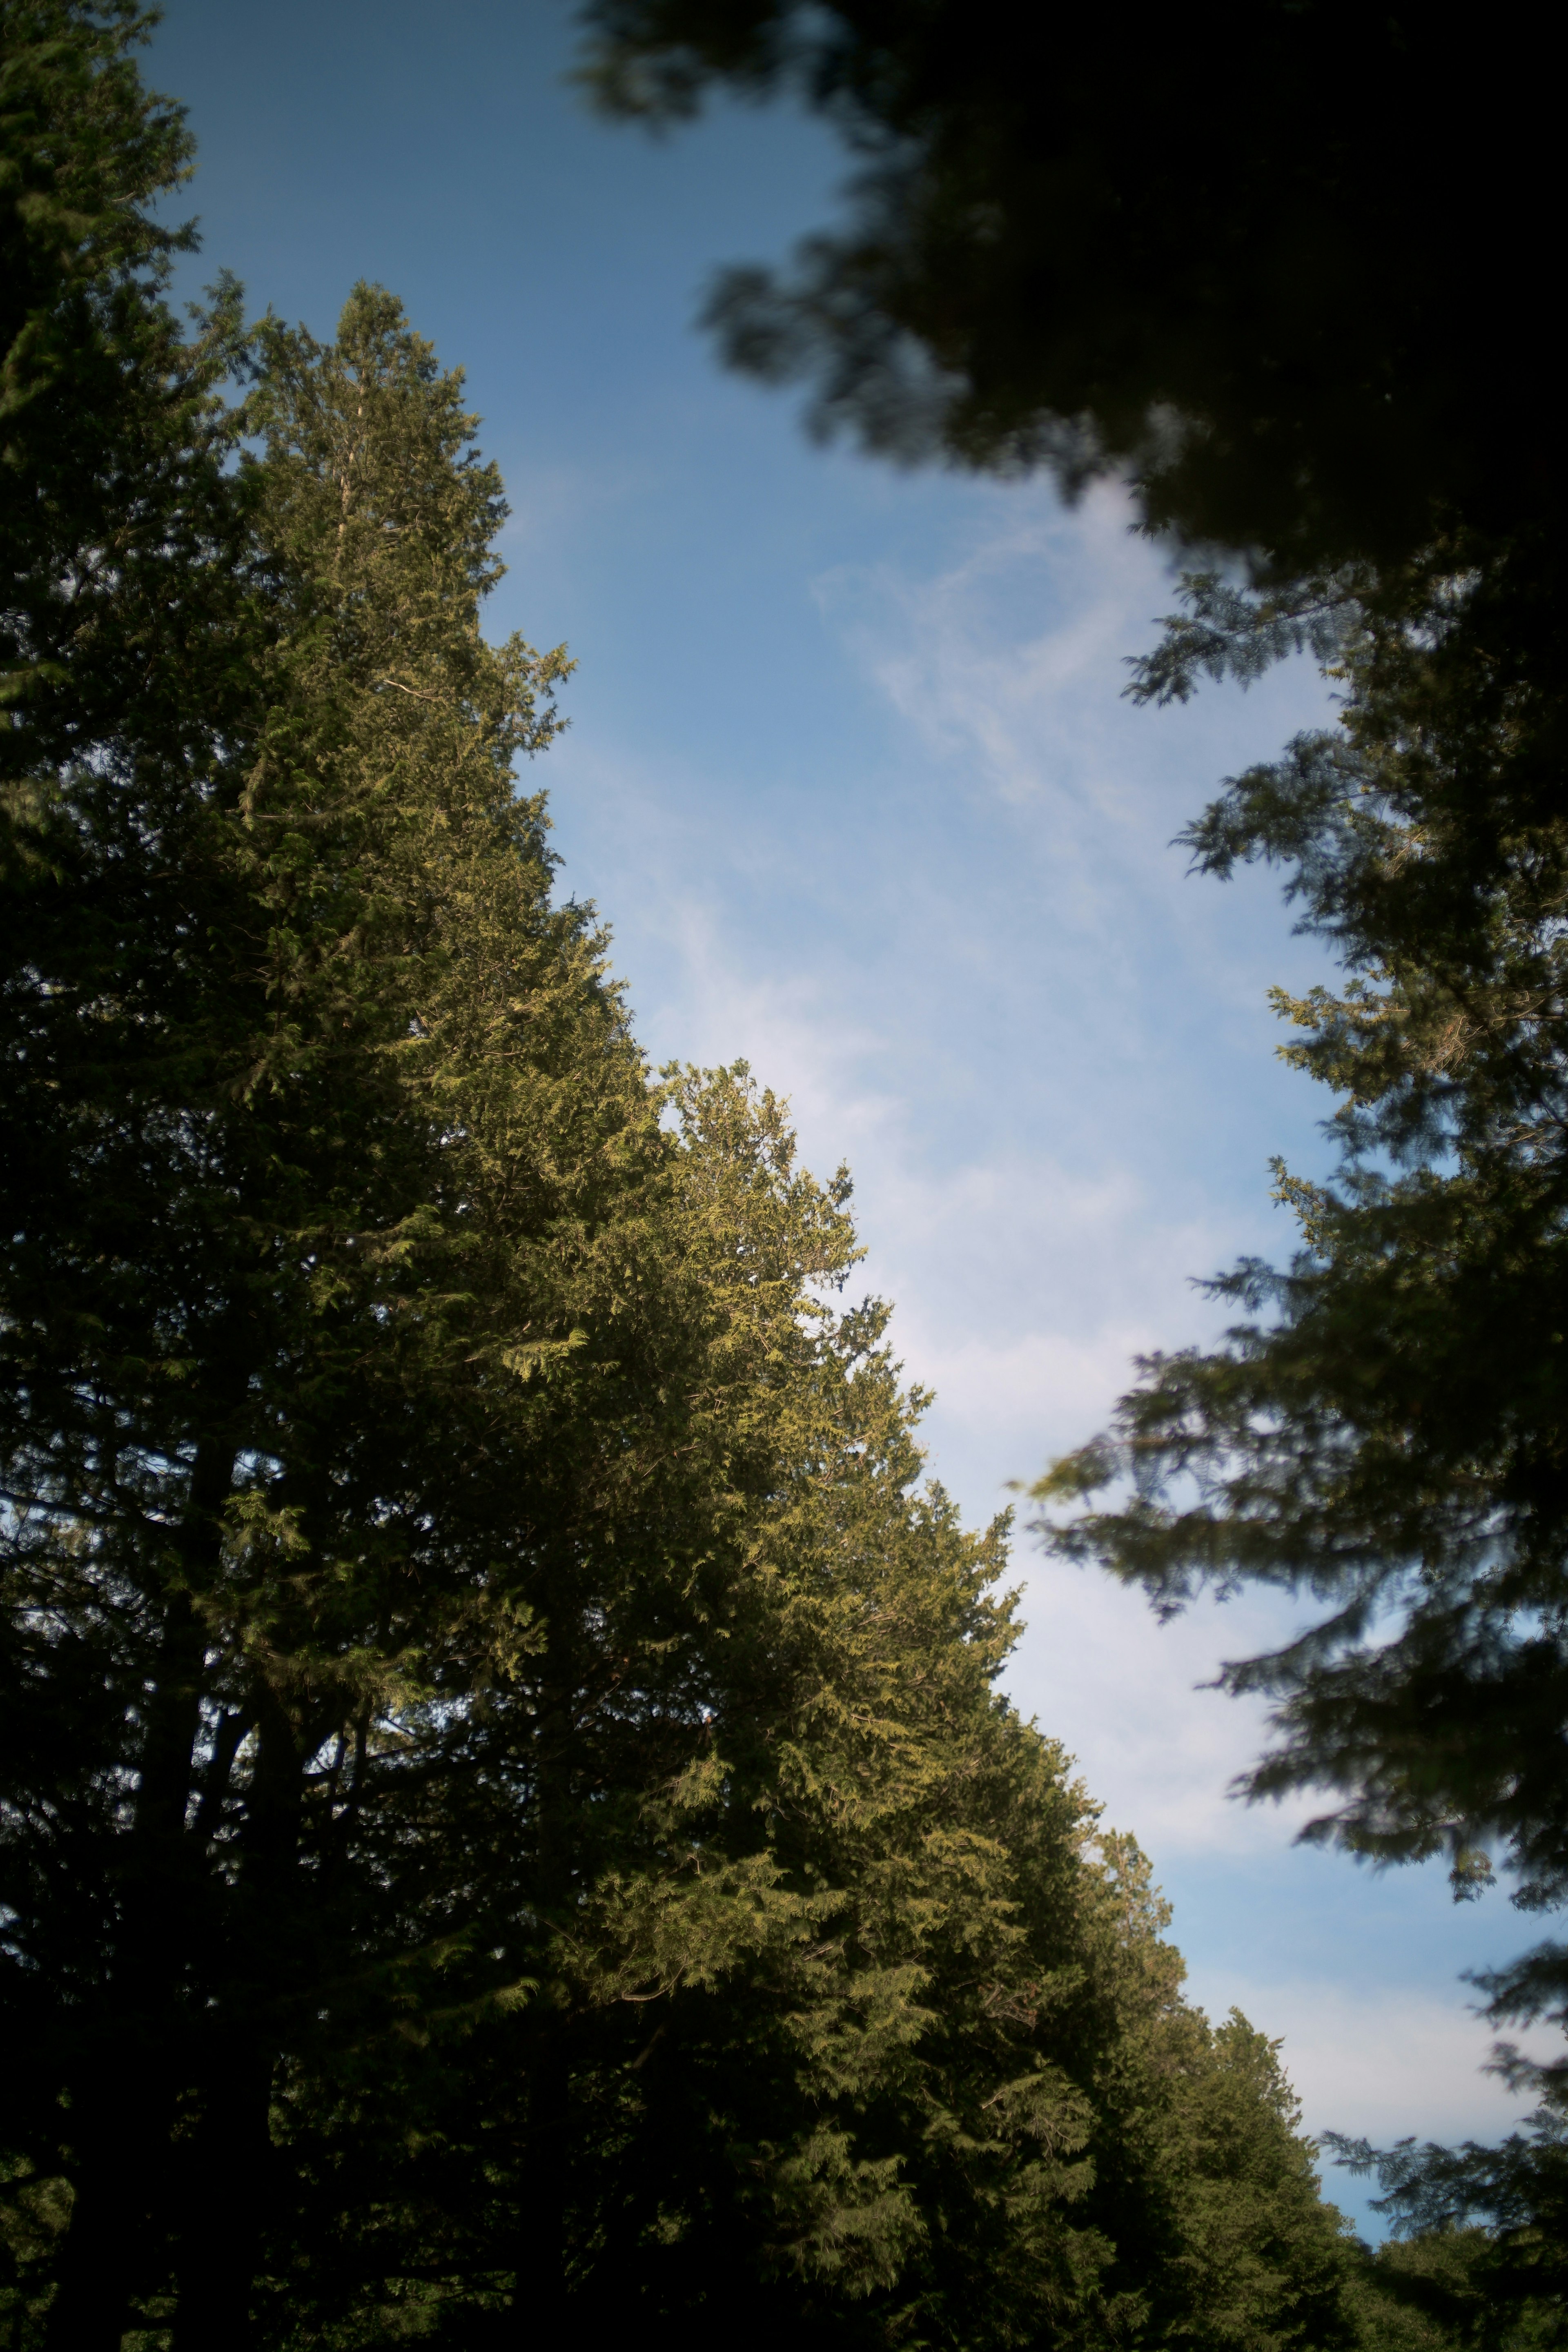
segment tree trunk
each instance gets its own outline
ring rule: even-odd
[[[252,2338],[251,2300],[272,2182],[272,2152],[268,2125],[273,2065],[269,2052],[235,2050],[209,2088],[206,2114],[193,2141],[176,2255],[177,2301],[173,2334],[174,2352],[245,2352]]]
[[[567,2343],[569,2321],[565,2261],[566,2184],[570,2068],[564,2040],[564,2019],[557,2019],[555,2032],[547,2031],[531,2072],[527,2147],[520,2182],[521,2199],[515,2245],[510,2343],[521,2352],[541,2352]]]
[[[565,2240],[570,2142],[571,2064],[567,2013],[546,2007],[541,2013],[529,2066],[527,2133],[520,2175],[510,2343],[534,2352],[566,2342],[569,2323]],[[569,1649],[558,1641],[559,1662],[566,1670],[566,1686],[542,1707],[535,1785],[536,1896],[543,1917],[563,1924],[570,1908],[574,1876],[571,1762],[573,1740]]]
[[[185,1830],[201,1715],[205,1642],[186,1591],[166,1596],[139,1765],[136,1802],[121,1874],[119,1917],[110,1929],[104,1995],[96,2027],[83,2033],[73,2090],[73,2204],[46,2332],[47,2352],[118,2352],[134,2297],[166,2284],[170,2219],[166,2195],[171,2133],[187,2058],[188,2005],[184,1978],[205,1940],[197,1919],[206,1871]],[[216,1566],[221,1538],[220,1510],[231,1483],[236,1449],[232,1440],[209,1440],[199,1445],[188,1491],[181,1550],[190,1585],[199,1591]]]
[[[288,2003],[298,1958],[299,1866],[303,1758],[289,1713],[273,1694],[264,1694],[258,1711],[257,1759],[247,1795],[241,1867],[228,1921],[216,2032],[204,2068],[203,2116],[194,2141],[176,2261],[177,2299],[174,2352],[243,2352],[251,2338],[251,2296],[277,2171],[268,2121],[281,2008]]]
[[[46,2342],[49,2352],[121,2352],[121,2336],[132,2324],[132,2299],[140,2277],[144,2278],[149,2237],[159,2234],[158,2199],[147,2199],[142,2134],[116,2138],[113,2116],[105,2116],[83,2126],[70,2223],[58,2290],[47,2314]],[[119,2085],[111,2103],[121,2122],[126,2116],[128,2085]]]

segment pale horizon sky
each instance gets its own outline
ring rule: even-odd
[[[468,383],[513,505],[489,625],[573,651],[569,732],[529,779],[549,787],[564,890],[598,902],[651,1060],[748,1061],[791,1101],[808,1165],[852,1165],[869,1286],[898,1302],[892,1334],[911,1376],[939,1391],[926,1431],[931,1467],[976,1519],[1100,1424],[1140,1349],[1204,1338],[1216,1313],[1192,1286],[1243,1253],[1288,1254],[1290,1223],[1269,1201],[1269,1156],[1321,1166],[1326,1098],[1281,1064],[1266,989],[1326,974],[1264,874],[1219,886],[1190,877],[1171,838],[1223,777],[1322,717],[1325,688],[1301,664],[1163,713],[1124,700],[1125,658],[1151,644],[1173,583],[1110,486],[1066,511],[1050,488],[896,472],[805,440],[791,402],[722,375],[691,324],[708,273],[725,261],[771,257],[824,216],[842,161],[821,131],[786,113],[730,110],[664,142],[595,122],[565,85],[570,21],[546,0],[173,0],[149,58],[149,80],[187,102],[201,156],[188,203],[205,234],[183,291],[232,267],[251,297],[326,335],[356,278],[386,283]],[[1244,1601],[1161,1629],[1140,1600],[1017,1543],[1027,1630],[1009,1680],[1017,1703],[1073,1751],[1087,1784],[1153,1857],[1197,1999],[1279,2036],[1310,2125],[1380,2137],[1500,2136],[1520,2106],[1479,2071],[1490,2040],[1458,1975],[1533,1940],[1501,1893],[1456,1908],[1438,1868],[1379,1874],[1289,1842],[1300,1817],[1239,1808],[1225,1791],[1259,1742],[1257,1714],[1196,1685],[1280,1628],[1279,1608]],[[1331,2170],[1328,2192],[1366,2227],[1366,2190]]]

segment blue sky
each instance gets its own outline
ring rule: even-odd
[[[327,335],[355,278],[384,281],[468,380],[513,505],[492,625],[575,653],[569,731],[545,766],[566,890],[599,902],[651,1057],[749,1061],[793,1102],[807,1161],[853,1166],[870,1286],[899,1303],[894,1330],[911,1374],[936,1389],[930,1465],[976,1518],[1101,1420],[1138,1349],[1204,1336],[1214,1317],[1191,1283],[1245,1251],[1286,1252],[1291,1230],[1268,1198],[1271,1153],[1313,1167],[1324,1100],[1280,1063],[1266,989],[1322,975],[1265,875],[1219,886],[1189,877],[1170,837],[1227,774],[1323,712],[1322,686],[1301,666],[1163,714],[1121,700],[1125,656],[1149,645],[1171,582],[1109,488],[1067,512],[1050,489],[896,472],[805,442],[790,402],[721,375],[691,323],[708,274],[722,261],[771,257],[825,215],[842,165],[824,133],[790,113],[728,110],[663,142],[594,122],[567,87],[569,21],[542,0],[170,0],[149,77],[190,105],[205,249],[187,288],[226,265],[267,304]],[[1489,2043],[1457,1975],[1527,1940],[1500,1895],[1457,1910],[1436,1869],[1379,1876],[1289,1843],[1298,1815],[1242,1811],[1224,1792],[1258,1741],[1257,1717],[1196,1685],[1282,1622],[1254,1601],[1158,1628],[1141,1601],[1017,1546],[1029,1629],[1011,1678],[1017,1701],[1072,1749],[1091,1789],[1153,1855],[1198,1999],[1277,2033],[1313,2127],[1492,2137],[1515,2108],[1479,2070]],[[1364,2195],[1339,2174],[1331,2193],[1360,2215]]]

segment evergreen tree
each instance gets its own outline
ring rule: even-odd
[[[1235,781],[1187,836],[1201,866],[1220,873],[1259,856],[1283,864],[1305,925],[1329,938],[1350,968],[1344,987],[1279,1003],[1302,1035],[1286,1055],[1335,1089],[1340,1172],[1321,1185],[1279,1171],[1279,1196],[1298,1212],[1304,1246],[1286,1271],[1247,1262],[1215,1286],[1245,1313],[1222,1347],[1149,1360],[1108,1436],[1058,1466],[1037,1491],[1047,1504],[1085,1497],[1124,1476],[1122,1496],[1054,1525],[1058,1548],[1142,1583],[1162,1608],[1178,1607],[1197,1584],[1258,1579],[1320,1603],[1300,1636],[1275,1654],[1228,1666],[1228,1686],[1268,1695],[1278,1742],[1248,1776],[1253,1795],[1317,1785],[1338,1800],[1307,1833],[1384,1863],[1447,1853],[1458,1895],[1487,1883],[1500,1846],[1525,1911],[1556,1909],[1567,1892],[1561,1727],[1568,1700],[1563,1431],[1563,936],[1568,837],[1547,788],[1558,707],[1510,650],[1506,597],[1484,570],[1457,574],[1432,563],[1419,604],[1346,576],[1314,598],[1250,597],[1203,575],[1141,681],[1148,694],[1186,693],[1199,670],[1248,674],[1299,635],[1311,634],[1344,688],[1342,723]],[[1563,2080],[1561,2064],[1533,2077],[1546,2102],[1541,2130],[1510,2159],[1506,2197],[1476,2155],[1471,2208],[1515,2229],[1531,2166],[1550,2237]],[[1482,1979],[1497,2022],[1564,2015],[1568,1960],[1555,1940]],[[1458,2179],[1436,2159],[1430,2184]]]
[[[579,2326],[742,2325],[762,2336],[960,2345],[1343,2341],[1342,2257],[1268,2045],[1191,2012],[1141,1856],[1097,1827],[1062,1759],[994,1691],[1013,1626],[994,1591],[1005,1530],[970,1538],[921,1466],[879,1308],[828,1309],[856,1255],[843,1176],[824,1190],[797,1170],[781,1108],[734,1072],[648,1083],[587,910],[555,901],[542,800],[517,790],[513,762],[548,743],[563,658],[481,635],[501,502],[460,394],[384,292],[358,289],[330,346],[268,321],[244,341],[231,292],[189,344],[169,319],[140,204],[183,166],[178,125],[135,82],[132,16],[65,5],[28,10],[7,133],[25,167],[12,226],[37,266],[21,318],[13,468],[4,1046],[10,1124],[0,1277],[5,1491],[0,1717],[0,1990],[13,2053],[1,2159],[17,2341],[117,2348],[128,2328],[176,2347],[510,2341]]]
[[[1342,1097],[1329,1129],[1343,1153],[1338,1181],[1310,1186],[1279,1170],[1279,1196],[1298,1212],[1306,1248],[1286,1274],[1246,1263],[1216,1288],[1268,1317],[1238,1328],[1224,1349],[1160,1359],[1121,1408],[1113,1440],[1065,1464],[1045,1492],[1089,1492],[1117,1467],[1137,1480],[1128,1508],[1083,1521],[1063,1542],[1142,1580],[1162,1603],[1179,1603],[1199,1578],[1258,1577],[1333,1601],[1333,1613],[1276,1658],[1235,1670],[1235,1685],[1276,1694],[1286,1743],[1251,1783],[1258,1795],[1315,1783],[1341,1789],[1347,1802],[1316,1831],[1383,1860],[1448,1852],[1459,1885],[1484,1874],[1488,1833],[1504,1836],[1529,1907],[1550,1907],[1564,1892],[1555,1739],[1563,1519],[1557,1461],[1563,1402],[1555,1352],[1563,1204],[1560,924],[1568,848],[1561,820],[1515,811],[1494,887],[1460,893],[1470,833],[1451,772],[1508,761],[1531,715],[1501,689],[1489,710],[1475,689],[1462,615],[1448,640],[1436,595],[1425,633],[1342,607],[1342,723],[1236,781],[1187,836],[1202,866],[1221,873],[1256,856],[1284,863],[1306,927],[1328,937],[1352,970],[1347,987],[1276,1002],[1304,1035],[1283,1051]],[[1202,581],[1190,615],[1145,677],[1148,691],[1184,691],[1190,657],[1249,659],[1256,612]],[[1425,1728],[1442,1717],[1441,1754]]]
[[[174,252],[191,240],[152,222],[146,205],[185,178],[192,147],[176,109],[142,89],[132,53],[155,19],[126,0],[7,0],[0,17],[0,535],[5,582],[0,643],[10,724],[4,740],[8,796],[67,740],[85,742],[140,690],[148,730],[171,724],[166,614],[222,511],[208,471],[212,351],[185,344],[160,294]]]
[[[304,2025],[328,2035],[406,1941],[375,1835],[374,1786],[402,1762],[397,1714],[458,1704],[489,1658],[531,1637],[513,1554],[582,1549],[594,1481],[626,1476],[628,1392],[657,1412],[636,1308],[647,1186],[663,1153],[638,1062],[580,910],[552,908],[540,803],[515,796],[510,759],[548,739],[552,659],[484,646],[476,619],[498,510],[494,477],[464,457],[461,404],[383,297],[361,295],[329,357],[268,329],[250,428],[271,437],[257,491],[264,576],[242,611],[246,692],[208,762],[153,763],[141,742],[101,744],[60,766],[21,841],[8,1014],[13,1138],[6,1295],[10,1991],[30,2060],[24,2148],[74,2190],[51,2338],[117,2344],[132,2302],[176,2282],[175,2343],[242,2339],[257,2240],[277,2185],[267,2124],[275,2063]]]
[[[1473,2336],[1468,2324],[1480,2315],[1481,2298],[1476,2291],[1476,2274],[1489,2249],[1484,2231],[1448,2229],[1408,2239],[1392,2238],[1377,2250],[1363,2249],[1350,2296],[1363,2342],[1381,2352],[1449,2352]],[[1522,2347],[1535,2341],[1527,2329],[1517,2335],[1508,2328],[1500,2340]]]
[[[1486,2352],[1526,2352],[1562,2342],[1564,2298],[1563,2133],[1561,2100],[1548,2100],[1524,2134],[1514,2133],[1499,2147],[1418,2148],[1412,2138],[1380,2155],[1363,2143],[1336,2140],[1340,2159],[1357,2172],[1378,2171],[1386,2194],[1374,2206],[1391,2218],[1397,2234],[1363,2275],[1359,2298],[1373,2329],[1385,2331],[1395,2346],[1439,2343],[1486,2347]]]
[[[129,1129],[104,1142],[100,1174],[126,1187],[121,1199],[77,1190],[80,1223],[67,1232],[52,1189],[94,1124],[109,1061],[128,1108],[168,1043],[156,1033],[185,940],[226,911],[206,856],[205,805],[185,778],[223,763],[217,738],[234,701],[235,618],[243,597],[243,506],[224,467],[230,437],[215,390],[230,360],[231,302],[195,344],[184,341],[160,295],[174,238],[149,222],[144,205],[182,177],[189,151],[176,112],[142,89],[132,52],[151,21],[132,6],[7,4],[0,19],[0,534],[5,581],[0,623],[5,709],[0,741],[5,949],[3,1013],[7,1085],[5,1293],[0,1335],[5,1408],[4,1533],[7,1585],[0,1738],[5,1747],[2,1995],[9,2026],[6,2155],[35,2177],[54,2128],[48,2015],[71,2005],[91,1933],[79,1876],[61,1864],[91,1845],[104,1800],[105,1710],[139,1702],[106,1687],[103,1667],[117,1637],[101,1610],[61,1617],[65,1587],[37,1592],[26,1560],[34,1507],[48,1511],[52,1463],[108,1433],[86,1360],[98,1344],[84,1323],[113,1298],[115,1231],[158,1216]],[[32,1666],[40,1643],[53,1654],[48,1702],[40,1708]],[[114,2231],[132,2236],[140,2217],[121,2181]],[[36,2216],[58,2216],[56,2190],[20,2190]],[[74,929],[69,984],[47,943]],[[133,2074],[138,2056],[122,2043],[111,2057]],[[47,1922],[28,1915],[47,1886]],[[98,1471],[113,1484],[112,1443]],[[135,772],[135,807],[118,787]]]
[[[1106,467],[1132,475],[1151,520],[1191,543],[1264,556],[1287,577],[1354,560],[1398,563],[1447,522],[1505,535],[1561,510],[1561,468],[1552,455],[1553,339],[1537,291],[1560,199],[1551,179],[1547,101],[1531,86],[1537,27],[1518,10],[1466,28],[1407,6],[1368,15],[1342,0],[1251,0],[1109,16],[1058,6],[1022,12],[999,1],[584,0],[584,82],[609,114],[664,125],[693,115],[711,91],[796,98],[838,132],[853,166],[841,222],[801,241],[792,271],[736,268],[721,278],[707,314],[729,362],[764,379],[806,379],[819,429],[848,428],[871,450],[1012,472],[1047,464],[1070,485]],[[1462,184],[1443,177],[1447,142],[1467,154]]]
[[[600,2334],[742,2326],[758,2341],[862,2344],[1348,2343],[1347,2252],[1337,2216],[1321,2203],[1273,2052],[1239,2020],[1215,2034],[1180,1999],[1181,1969],[1135,1846],[1104,1834],[1061,1758],[991,1687],[1015,1629],[991,1593],[1004,1528],[966,1538],[940,1491],[920,1491],[910,1412],[870,1309],[826,1318],[810,1289],[855,1255],[841,1201],[795,1171],[778,1105],[723,1073],[677,1079],[683,1228],[707,1349],[691,1424],[723,1433],[736,1576],[726,1641],[711,1644],[686,1753],[620,1750],[614,1786],[584,1709],[567,1763],[623,1835],[583,1830],[572,1895],[543,1923],[527,1874],[529,1823],[516,1809],[550,1666],[547,1648],[519,1659],[464,1740],[482,1745],[499,1806],[478,1835],[472,1779],[433,1774],[419,1824],[436,1871],[491,1874],[494,1933],[529,1971],[486,2004],[448,1961],[444,2000],[294,2072],[275,2127],[297,2151],[301,2198],[270,2263],[284,2342],[508,2341],[572,2325]],[[635,1665],[608,1700],[624,1727],[645,1702]]]

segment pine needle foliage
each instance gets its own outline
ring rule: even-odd
[[[117,743],[59,772],[47,821],[72,854],[65,875],[34,826],[12,995],[18,1152],[9,1292],[13,1735],[48,1752],[73,1689],[92,1716],[61,1756],[62,1789],[20,1811],[11,1852],[17,1991],[35,2021],[39,2133],[63,2135],[77,2200],[51,2329],[63,2341],[117,2338],[129,2302],[178,2263],[182,2341],[241,2324],[268,2191],[270,2066],[304,2000],[322,2030],[325,1955],[346,1999],[376,1999],[377,1969],[405,1950],[395,1912],[376,1933],[363,1910],[388,1862],[356,1830],[405,1744],[391,1727],[529,1633],[504,1557],[542,1517],[568,1542],[558,1497],[619,1461],[624,1387],[639,1380],[633,1302],[648,1183],[664,1153],[637,1056],[583,914],[552,907],[540,805],[514,793],[510,759],[548,739],[552,660],[482,644],[476,617],[498,511],[494,478],[457,456],[468,420],[385,297],[354,301],[329,362],[268,326],[248,425],[270,448],[240,477],[258,552],[239,611],[245,682],[205,771]],[[128,835],[170,914],[163,933],[137,921],[121,843]],[[123,2192],[129,2147],[147,2207]],[[508,1495],[500,1522],[485,1513],[486,1486]]]
[[[1548,105],[1530,85],[1541,34],[1522,10],[1465,26],[1400,5],[1369,16],[1343,0],[1213,0],[1184,12],[1148,8],[1112,17],[1056,5],[1022,12],[999,1],[584,0],[582,83],[607,115],[662,128],[692,117],[713,97],[795,101],[838,134],[848,171],[836,218],[801,238],[786,266],[736,265],[717,278],[706,317],[727,362],[763,381],[805,383],[812,425],[903,463],[933,459],[1010,475],[1045,466],[1070,489],[1106,469],[1131,478],[1147,520],[1193,547],[1224,548],[1294,579],[1351,560],[1396,565],[1425,546],[1440,522],[1505,534],[1561,511],[1561,467],[1552,453],[1552,336],[1534,295],[1562,201],[1551,180]],[[1461,184],[1445,175],[1444,142],[1457,137],[1469,162]]]
[[[1240,1316],[1221,1347],[1148,1359],[1106,1435],[1057,1465],[1036,1491],[1058,1551],[1102,1562],[1171,1611],[1205,1582],[1221,1592],[1255,1580],[1300,1600],[1300,1630],[1276,1652],[1226,1666],[1226,1686],[1268,1696],[1277,1739],[1243,1782],[1254,1798],[1316,1787],[1332,1801],[1305,1833],[1382,1864],[1446,1855],[1458,1896],[1490,1883],[1497,1856],[1526,1913],[1560,1909],[1568,1888],[1561,1727],[1568,1698],[1563,1460],[1563,913],[1568,852],[1560,803],[1560,630],[1509,567],[1466,562],[1456,542],[1395,577],[1351,570],[1289,590],[1249,594],[1213,574],[1199,575],[1137,683],[1145,695],[1185,695],[1200,673],[1247,675],[1293,644],[1311,644],[1342,689],[1341,721],[1232,782],[1185,837],[1201,868],[1222,875],[1255,857],[1280,865],[1301,919],[1343,959],[1343,983],[1276,1002],[1298,1034],[1284,1056],[1333,1090],[1338,1170],[1324,1182],[1277,1169],[1277,1197],[1297,1215],[1301,1247],[1286,1268],[1247,1261],[1213,1285]],[[1395,2210],[1459,2228],[1487,2216],[1509,2247],[1555,2229],[1563,2088],[1562,2063],[1533,2071],[1503,2046],[1499,2063],[1544,2105],[1510,2157],[1433,2155],[1421,2183],[1400,2158]],[[1555,1939],[1478,1979],[1498,2024],[1563,2018],[1568,1961]],[[1527,2223],[1526,2174],[1541,2201]]]
[[[1285,1273],[1248,1262],[1215,1286],[1255,1314],[1220,1351],[1161,1358],[1122,1405],[1114,1435],[1060,1467],[1041,1495],[1087,1493],[1123,1468],[1135,1482],[1127,1507],[1077,1522],[1060,1541],[1143,1580],[1162,1605],[1179,1605],[1200,1580],[1258,1579],[1331,1603],[1329,1612],[1279,1655],[1229,1670],[1233,1685],[1273,1694],[1284,1742],[1248,1783],[1258,1795],[1318,1783],[1342,1790],[1344,1802],[1312,1831],[1381,1860],[1447,1853],[1459,1886],[1487,1874],[1486,1842],[1503,1839],[1527,1907],[1551,1907],[1563,1895],[1554,1719],[1563,1532],[1554,1330],[1560,1290],[1563,824],[1521,795],[1489,842],[1494,873],[1483,881],[1453,769],[1485,762],[1506,781],[1540,710],[1505,691],[1489,709],[1472,676],[1464,604],[1486,585],[1456,581],[1420,625],[1386,626],[1342,594],[1344,719],[1235,782],[1188,835],[1200,864],[1221,873],[1255,856],[1286,865],[1305,927],[1329,936],[1352,969],[1344,988],[1277,1002],[1301,1036],[1282,1051],[1342,1097],[1329,1129],[1343,1155],[1336,1181],[1310,1184],[1279,1170],[1279,1197],[1297,1213],[1304,1248]],[[1194,592],[1213,612],[1212,583]]]
[[[26,2347],[487,2346],[610,2327],[887,2346],[1348,2343],[1343,2249],[1269,2044],[1191,2011],[1146,1865],[996,1688],[1014,1632],[1002,1524],[972,1536],[923,1468],[881,1307],[840,1299],[858,1253],[844,1173],[824,1187],[798,1168],[784,1108],[742,1070],[647,1072],[590,910],[558,897],[543,802],[516,770],[551,741],[565,657],[482,633],[503,503],[461,393],[384,290],[356,288],[330,343],[268,320],[246,331],[230,287],[190,340],[171,322],[143,203],[184,168],[179,124],[134,79],[135,16],[43,1],[5,15],[23,197],[5,217],[28,265],[5,524],[13,551],[1,1046],[10,1117],[0,1274],[0,1994],[13,2057],[0,2157],[6,2328]],[[78,212],[31,203],[49,172]]]

